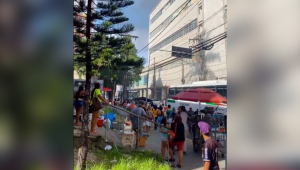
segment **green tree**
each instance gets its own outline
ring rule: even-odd
[[[93,68],[91,71],[90,67],[86,67],[87,82],[89,82],[89,78],[91,74],[99,75],[102,68],[111,68],[118,65],[113,63],[113,60],[118,57],[117,53],[122,53],[117,49],[121,49],[126,40],[121,34],[127,34],[134,30],[134,26],[130,23],[126,23],[129,19],[125,17],[121,9],[133,4],[135,1],[127,0],[111,0],[107,2],[102,2],[97,4],[97,9],[90,10],[91,3],[96,3],[91,0],[89,0],[87,5],[84,0],[74,0],[74,7],[74,36],[74,63],[78,71],[80,67],[84,67],[86,61],[86,57],[91,58]],[[85,120],[83,124],[83,144],[80,148],[78,156],[78,161],[77,168],[85,170],[88,147],[88,132],[87,127],[88,99],[86,99],[84,113]],[[89,89],[86,89],[86,96],[89,96]],[[79,17],[86,13],[87,18]],[[90,34],[90,28],[95,31]],[[112,56],[116,55],[116,57]]]

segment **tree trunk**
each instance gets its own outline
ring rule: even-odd
[[[88,116],[87,114],[84,118],[84,120],[85,120],[83,124],[82,135],[83,139],[82,140],[82,144],[78,151],[77,168],[77,170],[85,170],[86,168],[86,163],[88,151],[88,127],[85,122],[86,122],[86,118],[88,118]]]
[[[87,41],[86,46],[86,84],[84,105],[84,109],[83,113],[84,121],[82,124],[82,128],[81,137],[82,144],[80,148],[79,149],[77,163],[77,170],[85,170],[86,168],[86,162],[88,150],[88,137],[89,133],[88,128],[88,118],[90,101],[89,100],[90,96],[91,78],[92,65],[91,62],[91,53],[89,45],[90,41],[90,37],[91,19],[91,10],[92,0],[88,0],[87,5],[87,15],[86,34]]]

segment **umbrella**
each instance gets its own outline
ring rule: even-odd
[[[177,100],[183,100],[196,102],[200,101],[201,102],[211,103],[215,103],[219,105],[226,104],[227,104],[227,99],[214,91],[209,89],[203,88],[198,88],[196,89],[192,89],[181,92],[175,95],[172,99]]]

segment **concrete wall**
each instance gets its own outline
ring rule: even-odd
[[[202,41],[208,40],[224,32],[225,32],[224,18],[224,9],[220,9],[227,3],[227,0],[192,0],[191,3],[186,10],[183,10],[181,14],[161,33],[159,32],[149,39],[149,49],[177,31],[195,19],[197,20],[197,28],[160,49],[165,51],[157,51],[150,53],[149,51],[150,66],[153,66],[155,59],[156,66],[167,61],[175,59],[176,58],[171,56],[171,52],[165,52],[167,51],[171,51],[171,46],[188,47],[196,45]],[[158,91],[162,91],[161,97],[165,98],[167,94],[162,89],[169,85],[174,85],[183,84],[181,81],[183,76],[185,80],[185,84],[190,84],[193,82],[202,80],[205,74],[206,80],[214,80],[218,77],[227,76],[226,57],[226,45],[225,40],[222,40],[215,44],[211,50],[194,53],[192,59],[184,59],[174,62],[156,70],[156,78],[154,81],[154,71],[149,71],[149,89],[155,80]],[[176,0],[154,23],[150,24],[149,34],[167,18],[175,12],[180,7],[184,5],[187,1],[180,0]],[[162,0],[152,12],[150,15],[150,19],[169,1],[167,0]],[[201,66],[204,61],[206,68]],[[141,86],[137,89],[144,89],[144,86]],[[151,92],[149,90],[149,97]]]
[[[227,1],[225,0],[213,0],[215,1],[207,0],[203,0],[204,10],[204,20],[210,20],[203,24],[204,28],[203,33],[206,33],[203,37],[204,40],[206,40],[214,37],[226,31],[224,21],[224,10],[223,8],[221,12],[215,13],[219,10],[226,5]],[[217,77],[220,77],[227,76],[226,55],[226,45],[225,43],[226,39],[224,39],[214,45],[213,49],[208,51],[205,51],[205,56],[207,68],[207,79],[213,79]],[[210,19],[209,19],[211,15],[216,15]]]

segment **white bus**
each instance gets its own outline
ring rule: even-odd
[[[227,98],[227,80],[213,80],[211,81],[203,81],[193,82],[192,84],[176,85],[170,85],[168,89],[168,99],[172,99],[172,97],[181,92],[189,89],[202,88],[207,88],[212,90],[218,93],[224,97]]]

